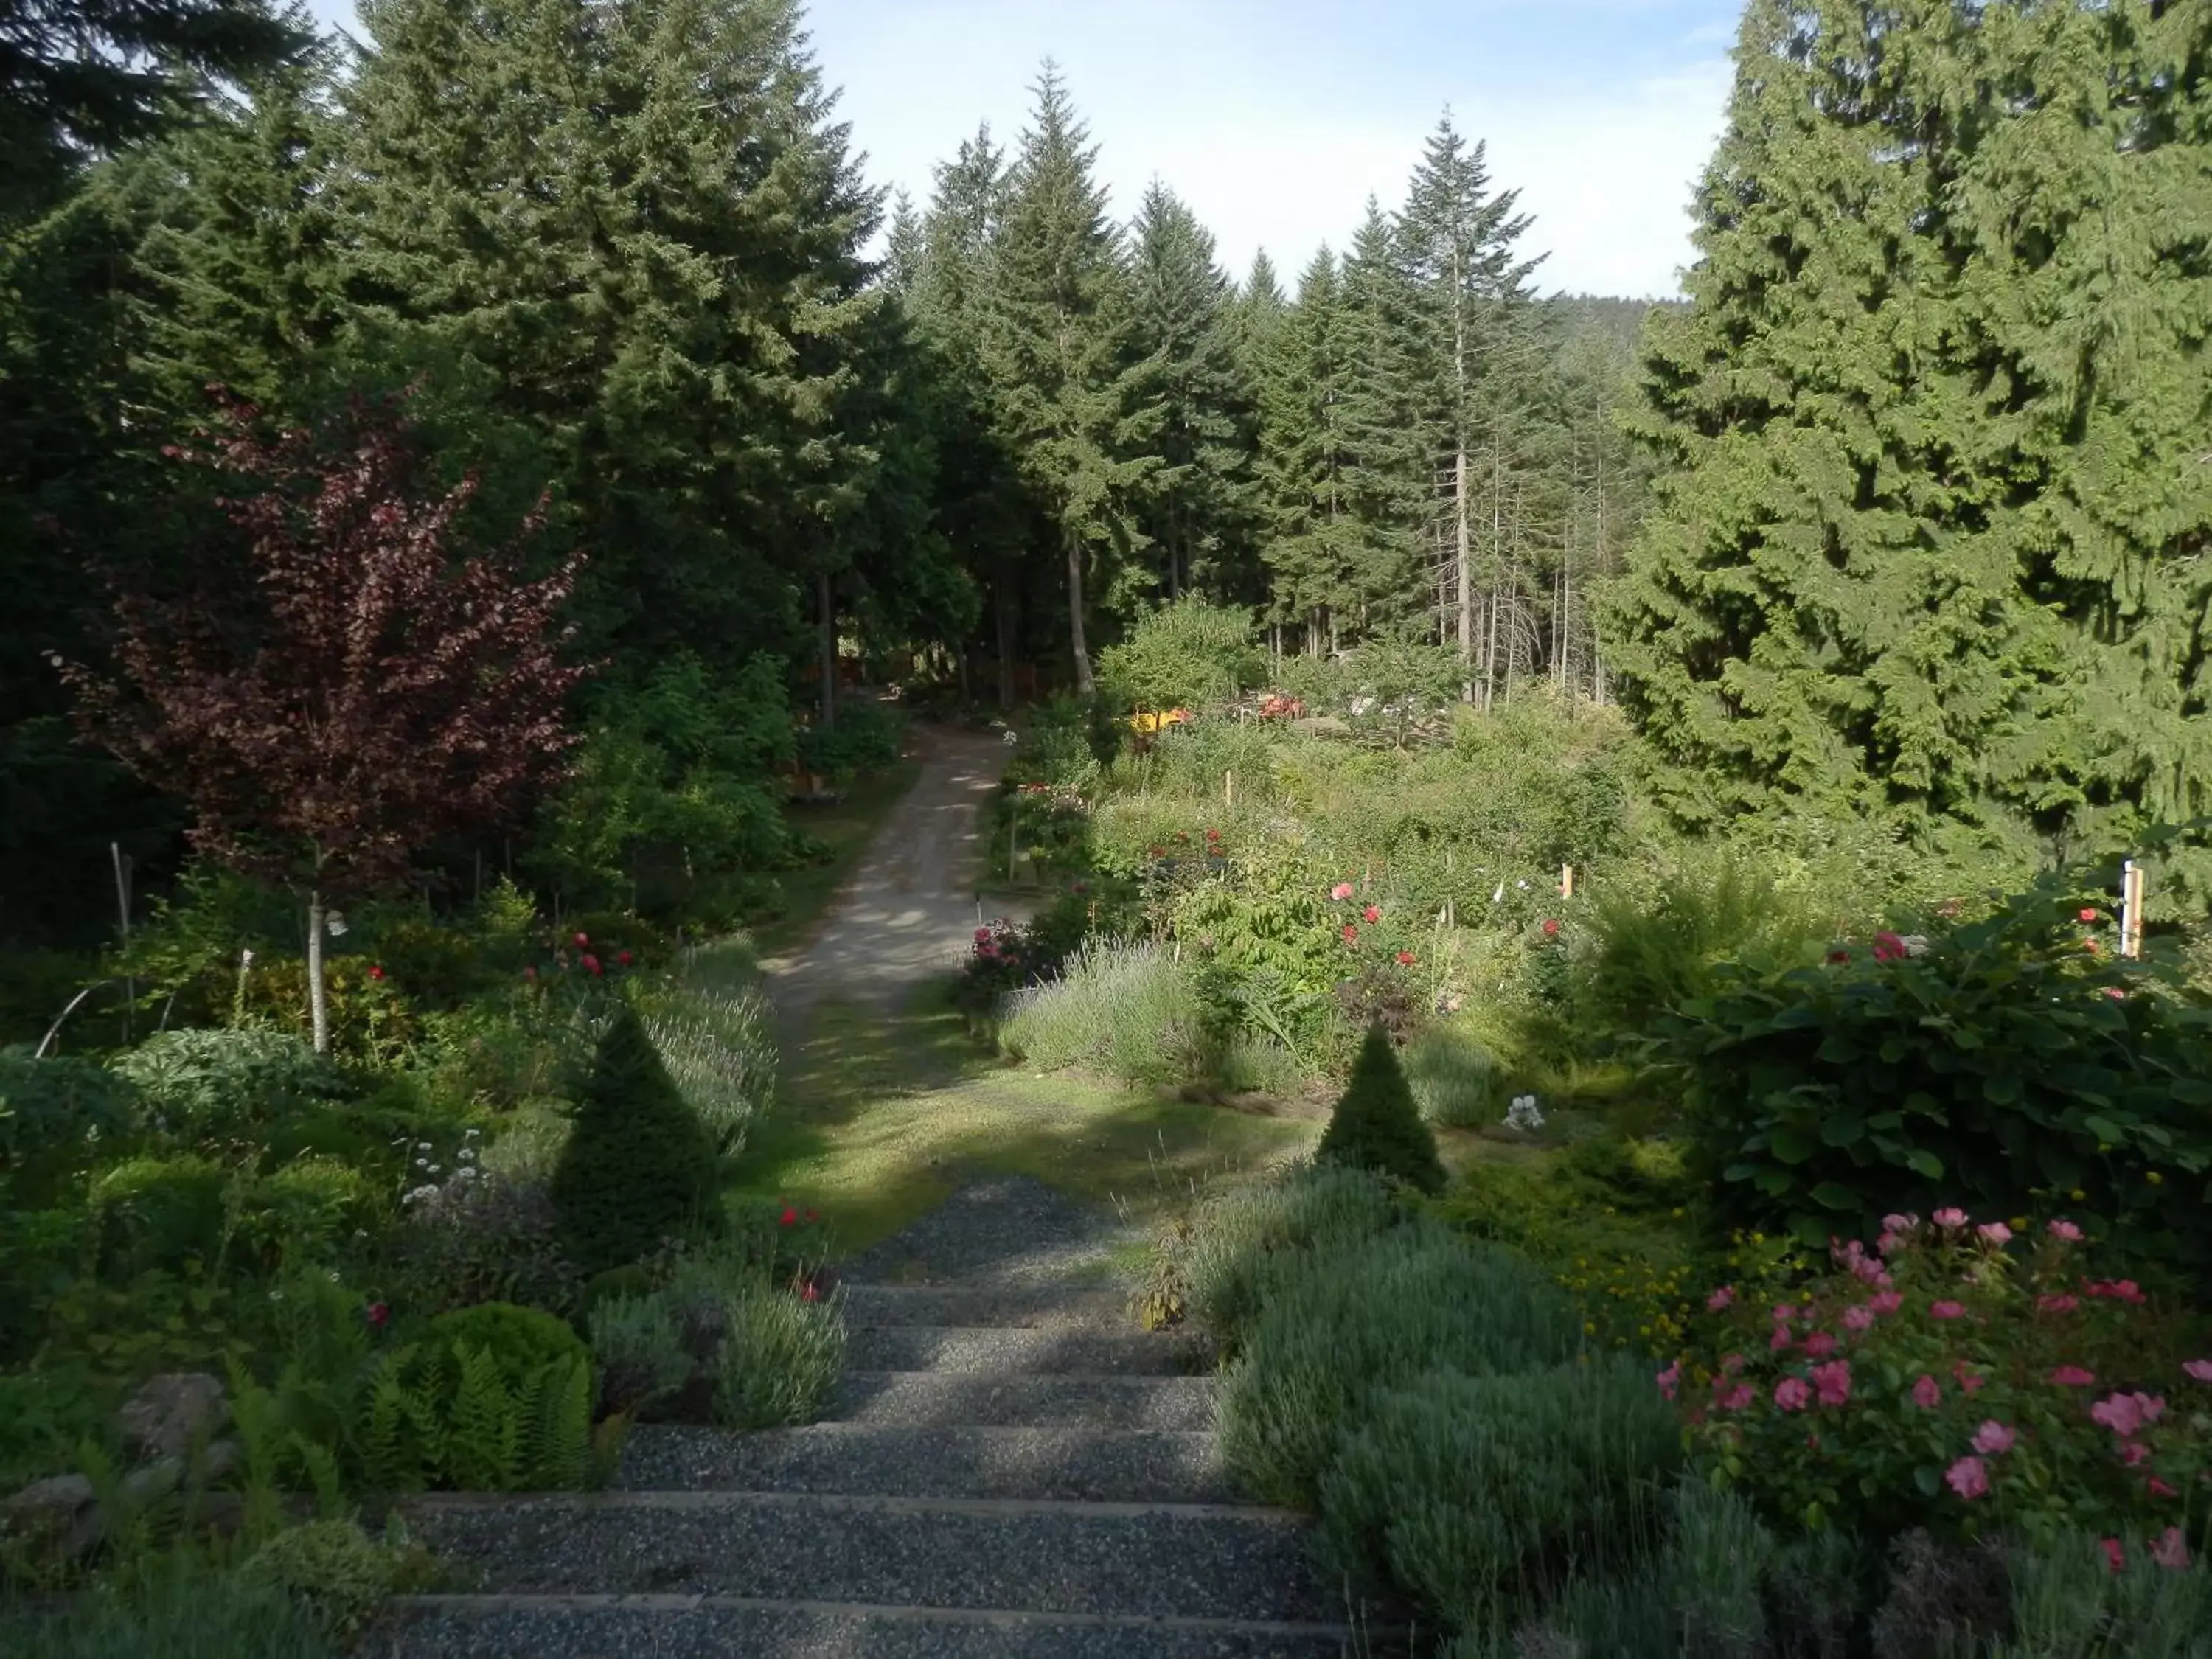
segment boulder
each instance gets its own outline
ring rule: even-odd
[[[118,1412],[118,1427],[136,1457],[144,1462],[183,1455],[197,1443],[209,1442],[230,1419],[224,1384],[210,1373],[167,1373],[149,1378]]]
[[[0,1503],[0,1544],[40,1556],[58,1552],[75,1558],[90,1550],[100,1536],[100,1519],[91,1480],[82,1474],[70,1474],[36,1480]]]

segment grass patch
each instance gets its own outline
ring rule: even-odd
[[[750,929],[750,949],[757,957],[782,955],[804,943],[859,862],[870,842],[922,774],[922,762],[905,757],[889,768],[856,779],[836,803],[825,805],[789,804],[785,810],[792,830],[806,835],[830,849],[826,860],[779,873],[784,904],[779,915]]]
[[[927,1212],[974,1173],[1030,1176],[1083,1200],[1119,1206],[1134,1219],[1155,1218],[1211,1174],[1255,1167],[1311,1150],[1318,1124],[1246,1115],[1066,1074],[1043,1078],[1002,1065],[970,1035],[945,983],[917,994],[908,1010],[887,1024],[877,1012],[829,1003],[817,1010],[798,1053],[789,1055],[779,1106],[755,1126],[732,1195],[782,1200],[821,1209],[839,1256],[863,1249]]]

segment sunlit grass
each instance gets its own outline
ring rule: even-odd
[[[1117,1208],[1135,1222],[1152,1220],[1213,1175],[1266,1165],[1308,1150],[1318,1135],[1318,1122],[1251,1115],[1068,1073],[1045,1077],[1002,1065],[973,1037],[940,990],[895,1017],[834,1003],[817,1010],[799,1052],[788,1055],[777,1109],[755,1128],[733,1194],[779,1199],[821,1209],[840,1254],[856,1253],[925,1214],[973,1175],[1027,1175],[1081,1200]]]

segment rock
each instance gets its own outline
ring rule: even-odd
[[[120,1496],[128,1508],[143,1507],[174,1493],[183,1480],[185,1460],[180,1455],[170,1455],[131,1472],[121,1481]]]
[[[214,1442],[206,1448],[198,1473],[198,1480],[207,1486],[217,1486],[239,1471],[244,1465],[245,1458],[242,1448],[237,1440],[226,1438]]]
[[[42,1555],[55,1551],[74,1557],[88,1552],[99,1540],[102,1528],[92,1482],[82,1474],[70,1474],[35,1481],[0,1503],[0,1541]]]
[[[167,1373],[149,1378],[118,1412],[118,1426],[136,1456],[148,1461],[182,1455],[198,1441],[209,1440],[229,1421],[229,1413],[223,1384],[209,1372]]]

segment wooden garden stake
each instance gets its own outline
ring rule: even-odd
[[[1234,797],[1233,770],[1224,770],[1224,808],[1233,808]]]
[[[2144,889],[2143,871],[2131,860],[2124,862],[2123,878],[2120,952],[2124,958],[2138,958],[2141,953]]]
[[[1573,893],[1573,873],[1572,866],[1563,864],[1560,882],[1560,893],[1563,899],[1571,899]]]

